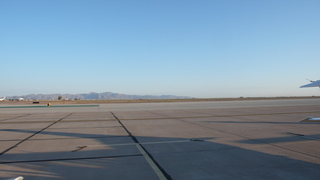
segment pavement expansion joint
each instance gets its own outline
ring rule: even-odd
[[[168,116],[156,118],[139,118],[125,119],[121,119],[122,121],[131,120],[159,120],[176,119],[187,119],[202,118],[206,118],[223,117],[232,117],[249,116],[255,116],[272,115],[281,115],[298,114],[305,114],[320,113],[320,111],[310,111],[306,112],[285,112],[267,113],[247,114],[240,114],[222,115],[214,115],[196,116],[188,116],[172,117]],[[144,111],[146,112],[153,113],[151,114],[162,115],[160,114],[148,111]]]
[[[112,156],[108,156],[92,157],[87,157],[75,158],[71,158],[55,159],[50,159],[34,160],[17,161],[8,161],[0,162],[0,164],[6,164],[23,163],[28,163],[39,162],[43,162],[60,161],[69,161],[80,160],[97,159],[103,159],[118,158],[131,157],[144,156],[141,154],[131,154],[129,155],[124,155]]]
[[[127,146],[140,144],[141,145],[146,145],[157,144],[161,144],[178,143],[195,142],[203,142],[206,140],[202,139],[189,139],[185,140],[179,140],[173,141],[175,140],[170,141],[166,141],[150,142],[132,143],[124,143],[116,144],[100,145],[94,145],[78,146],[74,147],[77,148],[82,148],[80,149],[78,149],[81,150],[81,149],[85,148],[99,147],[112,146],[112,147],[117,146]],[[71,152],[77,151],[79,151],[77,150],[75,150]],[[212,139],[214,138],[209,138]]]
[[[47,129],[53,125],[59,122],[73,114],[74,113],[71,113],[66,116],[54,122],[42,129],[34,133],[28,137],[24,139],[12,146],[0,153],[0,156],[11,150],[19,145],[24,142],[28,140],[38,134]]]
[[[113,119],[98,119],[94,120],[87,119],[83,120],[65,120],[60,122],[63,123],[67,123],[82,122],[97,122],[102,121],[100,122],[111,121],[116,121]],[[46,121],[42,120],[43,121],[19,121],[3,122],[1,121],[0,123],[5,124],[12,124],[27,123],[46,123],[55,122],[54,120],[50,120]]]
[[[136,137],[132,135],[132,134],[125,126],[116,115],[112,112],[110,112],[118,122],[118,123],[122,125],[122,126],[132,139],[135,143],[136,146],[145,159],[153,170],[160,180],[169,180],[173,179],[171,177],[160,165],[152,156],[140,143]]]
[[[233,135],[243,138],[250,140],[251,140],[261,143],[270,145],[278,148],[287,150],[293,152],[306,155],[311,157],[320,158],[319,156],[310,154],[308,153],[306,153],[292,149],[283,147],[278,145],[272,144],[274,143],[269,143],[262,141],[261,141],[247,137],[241,135],[226,131],[224,131],[210,127],[208,127],[195,123],[189,122],[184,120],[178,119],[179,120],[184,122],[188,122],[188,123],[200,126],[206,128],[214,130],[218,130],[218,131]],[[307,136],[302,136],[305,137]],[[316,139],[311,139],[314,140]],[[301,135],[300,137],[302,137]]]
[[[11,118],[2,120],[0,122],[3,122],[8,120],[12,120],[18,118],[25,117],[30,115],[32,114],[25,114],[27,115],[23,115]]]

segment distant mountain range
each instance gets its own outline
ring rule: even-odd
[[[26,100],[57,100],[60,95],[63,99],[70,99],[93,100],[97,100],[97,99],[101,100],[110,99],[114,100],[133,99],[191,99],[191,97],[184,96],[166,95],[157,96],[155,95],[130,95],[107,92],[99,93],[91,92],[87,94],[32,94],[20,96],[11,96],[6,98],[9,99],[23,98]]]

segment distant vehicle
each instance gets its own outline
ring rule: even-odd
[[[4,101],[6,97],[4,97],[0,99],[0,101]]]
[[[301,86],[300,87],[300,88],[309,87],[319,87],[320,89],[320,80],[315,81],[309,80],[311,83]]]
[[[301,86],[300,87],[300,88],[309,87],[319,87],[320,89],[320,80],[315,81],[309,80],[311,83]],[[307,117],[301,120],[300,122],[320,122],[320,118],[315,118],[311,116]]]

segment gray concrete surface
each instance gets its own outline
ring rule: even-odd
[[[309,116],[320,117],[320,101],[316,99],[301,99],[297,100],[284,100],[213,102],[167,103],[124,104],[103,104],[96,107],[86,107],[10,108],[0,107],[0,179],[4,179],[22,176],[26,179],[152,179],[177,179],[181,180],[190,179],[320,179],[320,123],[298,123],[302,118]]]

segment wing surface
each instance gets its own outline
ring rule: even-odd
[[[312,83],[301,86],[300,87],[300,88],[309,87],[319,87],[320,85],[320,80],[319,80],[312,82]]]

